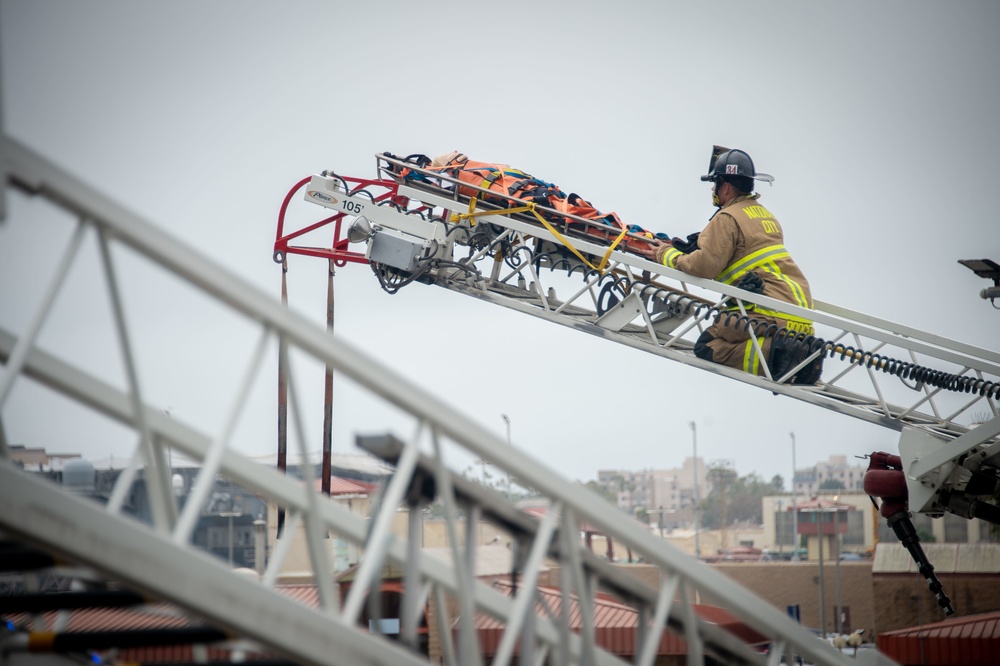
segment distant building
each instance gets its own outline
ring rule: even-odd
[[[846,525],[839,542],[842,553],[869,555],[877,543],[898,543],[898,539],[875,508],[869,496],[862,491],[829,490],[819,492],[810,497],[797,496],[796,502],[800,507],[817,500],[829,500],[852,506],[854,510],[848,511],[842,516]],[[965,543],[970,544],[996,542],[997,538],[990,523],[977,519],[970,520],[950,513],[940,518],[914,513],[911,519],[919,536],[924,543],[952,544]],[[794,545],[793,528],[792,497],[788,495],[765,496],[762,501],[763,533],[763,546],[770,554],[787,559]]]
[[[616,505],[625,512],[633,515],[644,509],[649,515],[649,521],[652,526],[670,529],[677,526],[690,524],[693,518],[692,508],[695,503],[695,481],[697,477],[697,495],[703,500],[711,490],[708,474],[708,467],[703,458],[686,457],[681,468],[642,471],[602,470],[598,472],[598,483],[616,498]]]
[[[216,477],[191,534],[192,544],[228,562],[235,568],[255,566],[254,521],[267,519],[267,505],[253,493],[228,480]],[[47,478],[77,495],[102,504],[107,503],[123,470],[101,462],[96,465],[77,454],[54,454],[46,452],[44,448],[31,448],[15,445],[11,447],[11,458],[26,470]],[[151,524],[153,512],[144,467],[140,467],[121,501],[120,513]],[[179,512],[184,509],[192,484],[200,471],[197,465],[171,468],[172,488]]]
[[[67,461],[81,458],[80,454],[58,453],[49,453],[43,448],[28,447],[21,445],[9,445],[10,461],[26,470],[42,472],[61,471],[63,464]]]
[[[858,491],[830,490],[807,496],[798,495],[794,503],[801,509],[821,501],[829,501],[841,505],[849,506],[850,509],[839,515],[844,522],[838,542],[843,553],[868,554],[875,545],[876,513],[868,495]],[[763,535],[764,546],[774,558],[789,559],[796,544],[793,528],[795,521],[792,510],[793,498],[788,495],[765,496],[762,500]],[[826,552],[825,557],[832,558],[830,539],[825,541]],[[799,523],[804,523],[808,520],[800,512]],[[799,546],[805,547],[805,540],[800,537]],[[800,525],[800,535],[805,533],[804,525]],[[809,556],[817,557],[814,549]],[[800,557],[806,557],[805,553],[800,553]]]
[[[907,550],[898,542],[879,544],[873,563],[872,595],[880,602],[874,605],[875,624],[878,628],[880,649],[883,638],[881,633],[946,620],[923,576],[918,573],[917,566]],[[943,586],[943,591],[954,603],[956,615],[952,620],[984,613],[995,613],[1000,606],[1000,545],[983,543],[925,543],[921,546]],[[997,653],[992,653],[992,659],[984,661],[958,659],[961,638],[971,642],[973,637],[988,637],[990,632],[982,628],[996,626],[997,619],[980,617],[976,628],[964,627],[965,633],[953,635],[944,646],[934,631],[925,631],[928,640],[920,642],[927,648],[933,642],[942,657],[953,656],[954,660],[936,660],[939,664],[997,663]],[[973,653],[961,652],[966,658]]]
[[[817,462],[812,468],[799,468],[795,470],[793,481],[796,493],[799,497],[812,498],[822,489],[836,490],[841,489],[849,491],[862,491],[864,475],[867,469],[867,465],[849,465],[846,455],[830,455],[828,462]],[[839,483],[839,488],[830,486]]]

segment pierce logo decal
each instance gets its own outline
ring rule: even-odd
[[[310,190],[306,193],[308,197],[327,203],[335,204],[339,201],[337,199],[329,195],[319,191],[314,190]]]

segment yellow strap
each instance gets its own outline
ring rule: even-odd
[[[499,214],[504,215],[532,211],[534,206],[533,203],[518,207],[499,210],[483,210],[475,211],[476,201],[476,197],[471,197],[469,213],[453,213],[449,222],[458,223],[466,219],[474,220],[477,217],[487,215]]]
[[[470,227],[474,227],[476,223],[475,216],[475,211],[477,199],[477,195],[475,195],[470,198],[468,215],[464,216],[470,220]],[[463,216],[459,215],[459,219],[462,219]],[[457,221],[454,218],[453,216],[453,221]]]
[[[503,175],[499,170],[493,170],[487,177],[483,179],[479,186],[483,189],[489,189],[492,184]]]
[[[610,246],[604,255],[597,269],[602,272],[607,263],[611,253],[623,239],[627,233],[628,229],[626,226]]]
[[[458,223],[465,219],[470,219],[470,225],[474,225],[475,217],[486,215],[508,215],[525,212],[531,212],[543,226],[588,267],[603,272],[611,253],[627,234],[627,228],[623,228],[619,235],[608,249],[598,266],[595,266],[585,257],[562,235],[536,210],[535,202],[528,202],[522,206],[498,210],[475,211],[476,198],[474,196],[470,201],[470,208],[468,213],[454,213],[449,220],[453,223]]]

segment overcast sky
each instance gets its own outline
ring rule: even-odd
[[[1000,226],[994,218],[993,160],[1000,152],[998,67],[1000,7],[996,2],[505,2],[184,2],[162,3],[0,0],[3,131],[276,297],[281,273],[271,259],[277,213],[285,193],[302,177],[324,170],[373,178],[375,152],[439,154],[457,148],[476,159],[509,163],[579,194],[630,223],[680,236],[702,229],[712,212],[710,186],[699,181],[713,144],[744,148],[776,183],[762,188],[762,201],[782,222],[789,248],[819,299],[986,348],[997,349],[1000,314],[977,294],[988,285],[956,260],[1000,257]],[[572,479],[592,480],[600,469],[677,468],[692,451],[690,421],[697,423],[699,454],[710,461],[731,460],[741,474],[791,476],[791,432],[795,433],[798,466],[897,448],[898,433],[434,287],[413,284],[394,296],[383,293],[367,266],[352,265],[336,273],[336,333],[502,435],[509,414],[513,442]],[[218,427],[255,341],[251,328],[117,248],[146,400],[211,433]],[[0,327],[23,332],[72,230],[72,221],[41,203],[12,196],[0,234]],[[40,336],[42,347],[124,387],[91,235]],[[28,381],[19,380],[3,410],[4,427],[11,442],[100,458],[129,455],[135,436],[93,418]],[[268,361],[232,446],[251,455],[275,450],[275,363]],[[394,424],[348,381],[336,382],[334,449],[349,452],[354,434]],[[292,256],[288,275],[291,306],[322,323],[325,317],[325,261]],[[322,377],[302,372],[308,384],[310,447],[320,448]],[[289,218],[299,224],[322,217],[322,210],[296,199]]]

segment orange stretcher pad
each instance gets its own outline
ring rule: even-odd
[[[635,225],[626,225],[615,212],[604,213],[575,193],[566,194],[557,185],[540,179],[510,165],[470,160],[460,153],[455,152],[432,160],[423,155],[411,155],[402,160],[411,166],[393,169],[394,175],[405,181],[429,181],[449,182],[458,189],[458,194],[471,200],[470,212],[476,201],[485,202],[500,207],[499,213],[519,208],[518,212],[525,212],[524,204],[530,205],[530,213],[541,219],[545,226],[553,225],[556,230],[598,241],[618,249],[636,252],[646,247],[652,239],[670,240],[668,235],[660,233],[655,234]]]

